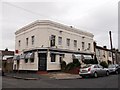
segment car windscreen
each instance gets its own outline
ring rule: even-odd
[[[115,68],[115,65],[109,65],[108,68]]]
[[[87,68],[93,66],[91,65],[88,64],[88,65],[81,67],[83,68]]]

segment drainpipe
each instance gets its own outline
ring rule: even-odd
[[[94,45],[94,61],[96,58],[99,65],[100,63],[96,56],[96,48],[97,44],[94,40],[93,45],[94,43],[93,47]]]

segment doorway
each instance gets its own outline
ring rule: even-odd
[[[47,54],[45,53],[39,53],[38,56],[38,70],[41,71],[46,71],[46,66],[47,68],[46,64],[47,66]]]

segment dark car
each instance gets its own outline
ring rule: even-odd
[[[112,74],[112,73],[117,74],[119,74],[120,72],[120,65],[116,64],[110,64],[108,67],[109,72]]]

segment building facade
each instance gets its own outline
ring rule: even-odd
[[[2,66],[2,70],[5,72],[8,72],[13,71],[13,61],[14,51],[8,51],[8,49],[4,50],[0,50],[0,69]]]
[[[80,30],[72,27],[73,26],[68,26],[55,22],[47,20],[38,20],[22,28],[15,32],[15,53],[13,69],[16,70],[25,70],[40,71],[59,70],[61,70],[60,64],[63,59],[66,63],[72,62],[73,60],[73,56],[77,54],[82,55],[89,55],[93,56],[94,55],[93,40],[94,35],[91,33]]]
[[[97,59],[99,63],[103,61],[105,61],[107,63],[112,63],[113,62],[112,57],[112,51],[106,48],[106,46],[102,47],[100,46],[96,46],[96,51],[95,49]]]
[[[104,61],[109,64],[120,64],[120,52],[119,51],[115,49],[111,50],[112,49],[107,49],[107,47],[106,46],[100,47],[102,46],[96,46],[95,51],[97,59],[99,63],[103,61]],[[113,53],[113,58],[112,56]]]

